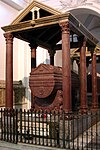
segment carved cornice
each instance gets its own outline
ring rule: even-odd
[[[25,30],[30,29],[31,25],[31,21],[24,21],[26,22],[22,22],[18,24],[12,25],[1,27],[5,32],[16,32]]]
[[[27,33],[29,29],[32,30],[37,28],[38,31],[38,28],[46,27],[46,26],[48,27],[49,25],[53,25],[51,26],[58,24],[60,23],[58,22],[69,20],[70,26],[70,30],[71,30],[77,34],[85,36],[92,45],[95,45],[99,42],[98,41],[87,29],[88,28],[83,27],[85,26],[81,24],[73,15],[69,13],[64,13],[66,14],[54,15],[50,16],[37,19],[23,22],[19,22],[21,23],[15,25],[11,25],[3,27],[1,28],[6,32],[14,32],[16,33],[20,31],[27,31]]]
[[[68,18],[70,14],[71,13],[67,13],[67,14],[54,15],[41,18],[35,19],[36,20],[31,20],[23,22],[21,22],[17,24],[7,26],[1,27],[5,32],[10,32],[10,31],[14,32],[26,30],[34,28],[43,27],[43,26],[52,25],[58,23],[59,23],[59,21],[63,19],[64,21],[64,19],[68,19]]]

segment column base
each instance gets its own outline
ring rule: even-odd
[[[83,113],[87,113],[88,109],[87,107],[81,107],[79,111],[79,112],[83,114]]]
[[[95,105],[91,106],[91,109],[89,109],[93,112],[96,112],[98,109],[98,105],[93,106]]]

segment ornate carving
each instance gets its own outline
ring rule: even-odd
[[[62,89],[62,71],[61,67],[55,67],[51,65],[45,64],[40,64],[37,68],[33,69],[32,70],[31,74],[30,75],[29,83],[33,97],[34,97],[33,102],[34,100],[35,107],[40,108],[45,107],[45,106],[49,108],[50,105],[52,105],[51,107],[53,108],[54,106],[53,106],[55,102],[54,102],[56,97],[60,97],[58,96],[57,95],[57,91]],[[56,104],[57,104],[56,102],[55,106]]]
[[[62,109],[63,101],[63,97],[62,90],[58,90],[55,97],[53,101],[50,105],[43,107],[44,106],[40,106],[35,103],[35,110],[43,110],[47,111],[56,110],[61,110]]]
[[[71,7],[76,7],[74,6],[78,7],[77,6],[85,4],[87,1],[88,0],[79,0],[81,1],[77,0],[66,0],[68,1],[64,0],[60,0],[61,6],[64,8],[68,7],[66,8]]]
[[[31,90],[33,99],[32,100],[33,105],[32,107],[37,110],[52,110],[56,109],[57,110],[62,108],[63,101],[62,86],[62,68],[60,67],[56,67],[51,65],[45,64],[40,64],[37,68],[33,69],[30,75],[29,82],[29,83]],[[73,88],[78,88],[79,86],[79,80],[77,76],[73,71],[71,76],[72,80],[72,84]]]
[[[69,20],[65,21],[60,21],[59,25],[61,26],[61,29],[63,33],[65,33],[70,34],[69,21]]]
[[[13,44],[13,34],[9,33],[5,33],[4,35],[6,42],[6,44]]]
[[[62,73],[62,69],[61,71],[60,67],[53,67],[52,65],[40,64],[37,68],[33,69],[32,70],[31,74],[30,75],[29,84],[33,95],[39,98],[45,98],[47,97],[52,93],[56,91],[58,90],[56,89],[61,89]]]

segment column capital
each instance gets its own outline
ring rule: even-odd
[[[78,36],[79,46],[80,47],[86,47],[87,42],[87,38],[84,36],[80,36],[79,38]]]
[[[85,36],[83,39],[83,47],[86,47],[87,39]]]
[[[91,51],[91,57],[96,56],[96,52],[95,51]]]
[[[6,44],[11,43],[13,43],[13,38],[14,38],[13,34],[9,32],[10,33],[4,33],[5,41],[6,39]]]
[[[93,54],[96,54],[95,47],[96,46],[91,46],[90,48],[89,46],[90,53],[91,51],[91,56],[93,56]]]
[[[59,24],[61,28],[63,34],[64,33],[70,34],[70,33],[69,20],[62,20],[64,21],[60,21]]]
[[[35,49],[34,48],[36,49],[38,45],[37,44],[33,42],[34,43],[30,43],[29,45],[31,49]]]
[[[55,50],[48,50],[48,52],[50,56],[54,56],[56,52]]]

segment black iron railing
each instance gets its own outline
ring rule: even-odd
[[[76,113],[66,113],[63,111],[61,112],[57,111],[53,111],[48,113],[47,111],[33,111],[27,110],[29,111],[23,110],[25,111],[19,110],[20,111],[13,109],[14,110],[4,109],[0,109],[0,140],[1,140],[18,144],[18,142],[23,143],[39,145],[45,146],[56,147],[64,148],[69,149],[97,149],[99,150],[100,148],[100,111],[95,112],[88,112],[84,114]]]
[[[18,139],[18,133],[17,135],[18,129],[18,115],[17,117],[18,113],[18,110],[13,110],[3,109],[5,110],[1,109],[0,112],[0,120],[1,118],[0,125],[0,139],[8,142],[17,143]]]

